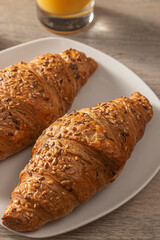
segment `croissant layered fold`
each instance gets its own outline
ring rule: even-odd
[[[44,129],[50,125],[54,121],[65,114],[70,108],[75,97],[82,86],[86,83],[88,78],[97,68],[97,63],[91,58],[87,58],[85,54],[74,49],[70,49],[58,54],[46,54],[35,58],[29,63],[22,62],[8,67],[0,71],[0,160],[4,159],[34,142]]]
[[[151,105],[147,99],[139,93],[133,93],[130,98],[122,97],[109,102],[100,103],[91,108],[84,108],[66,115],[56,121],[47,128],[38,139],[32,150],[32,158],[25,168],[20,174],[18,185],[12,193],[10,204],[5,211],[3,218],[3,224],[12,230],[21,231],[32,231],[41,227],[47,222],[60,218],[71,212],[77,206],[85,202],[91,197],[108,184],[115,180],[122,170],[127,160],[130,156],[136,144],[143,136],[146,124],[151,120],[153,114]]]

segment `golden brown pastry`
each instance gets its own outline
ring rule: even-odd
[[[0,160],[1,160],[17,152],[35,141],[42,131],[58,118],[62,116],[69,110],[76,95],[80,88],[86,83],[88,78],[97,68],[97,63],[92,59],[86,57],[84,53],[78,51],[73,49],[69,49],[59,54],[46,54],[35,58],[29,63],[22,62],[8,67],[0,71]]]
[[[21,231],[32,231],[39,228],[47,222],[60,218],[71,212],[77,206],[85,202],[98,191],[108,184],[112,182],[120,173],[131,154],[136,143],[142,138],[147,122],[151,120],[153,114],[151,105],[146,98],[139,93],[133,93],[130,98],[123,97],[107,103],[100,103],[92,108],[86,108],[67,114],[52,124],[41,135],[34,146],[32,152],[32,158],[25,168],[20,174],[19,183],[11,195],[11,201],[4,214],[3,218],[3,224],[12,230]]]

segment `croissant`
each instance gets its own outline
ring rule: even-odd
[[[130,156],[136,143],[142,138],[146,125],[151,119],[153,114],[151,105],[147,99],[139,93],[133,93],[130,98],[122,97],[106,103],[100,103],[91,108],[84,108],[66,115],[56,121],[47,128],[38,139],[32,150],[32,158],[20,174],[18,185],[12,193],[10,204],[5,211],[2,221],[4,225],[13,230],[20,231],[32,231],[39,228],[47,222],[60,218],[71,212],[77,206],[85,202],[92,196],[108,184],[115,180],[122,170],[127,160]]]
[[[75,96],[81,87],[87,82],[87,78],[97,69],[97,63],[91,58],[87,58],[84,53],[77,51],[73,49],[69,49],[59,54],[46,54],[35,58],[29,63],[22,62],[8,67],[0,71],[0,100],[1,98],[0,107],[0,160],[1,160],[19,151],[28,145],[34,142],[44,129],[50,125],[54,121],[66,113],[71,106]]]

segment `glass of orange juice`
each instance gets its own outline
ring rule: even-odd
[[[94,8],[95,0],[36,0],[38,18],[43,25],[53,32],[65,34],[74,32],[79,30],[85,27],[92,22],[92,21],[94,17]]]

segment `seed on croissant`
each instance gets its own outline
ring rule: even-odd
[[[20,173],[19,184],[12,193],[10,204],[6,210],[2,219],[4,225],[13,230],[20,231],[32,231],[38,229],[47,222],[60,218],[71,212],[74,208],[87,201],[96,193],[108,184],[114,181],[121,172],[127,160],[130,156],[136,143],[142,138],[146,125],[151,119],[153,114],[151,105],[146,98],[139,93],[134,93],[128,98],[122,97],[106,103],[100,103],[92,108],[86,108],[67,114],[56,121],[48,127],[38,139],[32,151],[32,158],[25,169]],[[106,114],[110,108],[110,115]],[[67,134],[63,133],[67,127]],[[26,174],[27,171],[33,174]],[[121,123],[117,125],[117,120]],[[85,125],[86,121],[89,125]],[[132,112],[131,108],[135,109]]]
[[[26,63],[22,61],[17,64],[8,67],[0,71],[0,118],[2,131],[0,136],[3,143],[0,147],[0,161],[11,155],[19,151],[34,142],[42,132],[46,128],[54,121],[65,114],[71,106],[75,97],[82,86],[86,83],[88,78],[97,68],[97,64],[93,59],[89,58],[83,53],[73,49],[69,49],[58,54],[47,54],[34,58],[31,62]],[[81,63],[77,59],[77,54],[81,60]],[[77,80],[77,73],[80,76]],[[16,132],[17,128],[21,130],[15,133]],[[14,121],[15,118],[19,125]],[[74,60],[74,66],[73,63],[73,58]]]

